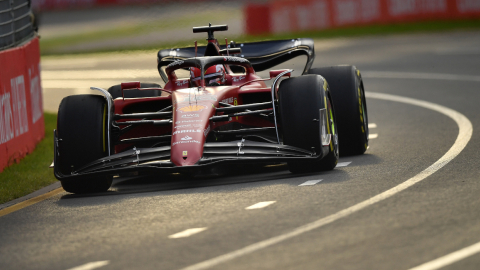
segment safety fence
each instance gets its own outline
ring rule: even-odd
[[[42,98],[42,91],[40,79],[40,63],[39,42],[36,37],[20,46],[6,50],[0,51],[0,172],[7,166],[17,161],[28,153],[32,152],[37,144],[44,136],[44,126]]]
[[[14,47],[34,37],[35,34],[32,23],[32,15],[30,9],[30,0],[0,0],[0,50],[8,48]]]
[[[480,17],[480,0],[276,0],[259,4],[251,3],[246,5],[244,10],[246,26],[246,33],[255,35],[260,34],[283,33],[290,32],[318,30],[357,25],[380,24],[403,22],[421,21],[442,19],[443,20]]]

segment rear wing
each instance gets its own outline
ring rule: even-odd
[[[298,56],[304,55],[308,58],[302,74],[306,74],[311,67],[315,58],[314,45],[314,41],[309,38],[300,38],[296,39],[243,43],[231,43],[230,47],[240,48],[242,52],[234,56],[245,58],[250,61],[255,71],[261,71],[266,70]],[[160,50],[157,55],[158,63],[158,70],[163,80],[167,82],[168,78],[161,68],[175,61],[195,57],[195,47],[186,47],[188,48],[168,49]],[[198,46],[197,53],[198,57],[204,56],[207,46]],[[219,47],[222,53],[226,52],[225,45]]]

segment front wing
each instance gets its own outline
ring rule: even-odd
[[[170,160],[170,146],[159,147],[155,148],[135,148],[131,150],[105,157],[90,163],[69,175],[65,175],[58,171],[58,166],[54,166],[54,174],[57,179],[62,181],[77,180],[87,177],[93,177],[105,175],[120,175],[135,172],[141,175],[151,175],[165,173],[172,173],[193,172],[212,168],[219,165],[232,164],[267,163],[295,161],[312,161],[322,159],[329,151],[329,146],[325,146],[321,147],[321,153],[317,153],[294,147],[280,144],[241,140],[233,142],[217,142],[204,144],[204,156],[196,165],[176,167]],[[54,152],[57,153],[57,138],[55,134]],[[54,159],[54,164],[58,164],[57,155],[56,153]]]

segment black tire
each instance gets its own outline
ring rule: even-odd
[[[59,107],[57,119],[57,135],[59,139],[58,154],[56,165],[61,174],[68,175],[93,161],[108,155],[108,150],[106,129],[108,124],[106,116],[107,114],[107,107],[105,98],[98,95],[76,95],[65,97]],[[65,180],[61,181],[63,187],[67,192],[76,193],[83,193],[102,192],[108,190],[112,183],[112,176],[103,176],[101,177],[92,177],[75,180]]]
[[[341,145],[340,156],[357,155],[363,154],[368,148],[368,140],[369,133],[367,107],[362,78],[358,69],[354,66],[346,66],[335,66],[311,69],[309,73],[323,76],[327,81],[330,87],[331,94],[335,109],[338,129],[339,143]]]
[[[124,92],[124,97],[127,98],[154,97],[159,96],[161,96],[161,91],[159,90],[128,90]],[[109,88],[108,91],[112,96],[114,100],[115,99],[119,97],[122,97],[121,86],[122,85],[114,85]],[[155,83],[141,83],[141,88],[160,88],[160,85]]]
[[[293,173],[301,173],[331,170],[335,167],[338,161],[338,140],[334,139],[335,133],[335,115],[331,100],[330,93],[323,77],[316,75],[307,75],[288,79],[282,81],[279,87],[279,106],[280,122],[282,126],[283,138],[284,145],[289,145],[311,151],[313,147],[316,153],[322,153],[321,144],[319,123],[313,119],[319,119],[319,110],[327,107],[328,121],[328,133],[332,135],[328,154],[320,160],[311,162],[299,161],[294,161],[288,162],[288,168]]]

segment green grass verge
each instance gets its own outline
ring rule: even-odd
[[[265,35],[253,36],[249,35],[232,37],[228,40],[234,40],[238,42],[250,42],[281,39],[288,39],[302,37],[308,37],[318,39],[322,39],[344,37],[350,37],[373,36],[412,33],[425,33],[440,32],[456,30],[476,30],[480,29],[480,18],[475,19],[455,20],[444,21],[444,20],[419,22],[399,23],[392,24],[344,27],[335,29],[330,29],[271,35]],[[137,31],[141,31],[137,27],[135,31],[133,29],[119,29],[109,34],[102,32],[94,32],[78,36],[73,36],[54,39],[56,40],[40,40],[42,55],[56,55],[61,54],[55,49],[63,46],[73,45],[86,40],[91,41],[97,40],[98,37],[104,40],[122,33],[125,34],[131,34]],[[148,44],[140,46],[125,46],[120,48],[110,49],[99,49],[72,53],[76,54],[119,51],[152,50],[156,50],[181,47],[193,46],[193,36],[191,41],[184,41],[156,44]],[[201,40],[198,45],[205,45],[205,41]]]
[[[186,17],[173,18],[167,21],[163,19],[153,21],[146,23],[128,25],[121,27],[117,27],[109,29],[103,29],[84,33],[67,35],[63,36],[48,38],[44,38],[40,40],[41,44],[41,55],[57,54],[58,49],[87,42],[96,41],[103,41],[117,38],[134,37],[139,35],[153,33],[157,33],[161,34],[163,31],[180,27],[189,27],[193,25],[197,25],[200,21],[204,22],[210,20],[214,15],[216,20],[220,21],[229,19],[232,14],[229,13],[214,13],[206,11],[208,12],[199,12],[194,18]],[[102,51],[113,51],[108,49]],[[89,51],[93,53],[98,51]],[[129,49],[127,47],[121,49]],[[233,14],[235,17],[238,14]],[[141,46],[136,48],[141,49]]]
[[[12,165],[0,173],[0,204],[4,203],[31,193],[41,188],[51,184],[57,181],[53,175],[53,170],[47,167],[51,164],[53,158],[53,130],[56,126],[56,114],[44,113],[45,125],[45,138],[39,143],[34,151],[26,156],[20,163]]]

